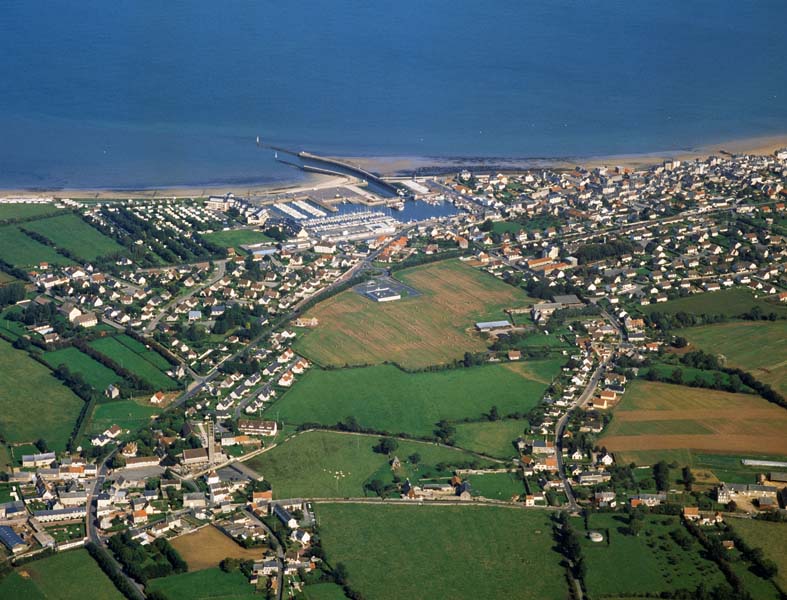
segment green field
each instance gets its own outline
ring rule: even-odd
[[[154,351],[146,348],[134,339],[123,334],[119,336],[100,338],[90,342],[90,346],[102,354],[115,361],[122,367],[131,371],[154,387],[163,390],[169,390],[177,388],[177,383],[163,372],[171,367],[164,358]]]
[[[323,549],[330,564],[342,563],[347,567],[349,587],[374,600],[451,598],[455,600],[484,598],[561,599],[567,596],[567,588],[560,557],[554,549],[551,523],[546,512],[518,510],[497,507],[453,506],[385,506],[320,504],[315,507]]]
[[[524,429],[527,425],[527,421],[521,420],[501,420],[499,421],[484,421],[469,423],[457,423],[456,428],[455,445],[459,447],[498,458],[511,458],[518,454],[513,442],[524,433]]]
[[[83,401],[57,380],[48,369],[31,358],[26,352],[15,349],[4,340],[0,340],[0,415],[0,432],[8,442],[32,442],[43,437],[53,450],[64,450],[76,419],[83,405]]]
[[[509,319],[503,309],[529,306],[534,302],[520,290],[507,284],[487,273],[469,266],[457,260],[446,260],[396,272],[396,276],[421,294],[392,302],[377,303],[350,289],[319,303],[307,311],[305,317],[317,317],[321,324],[299,336],[295,346],[298,351],[322,366],[366,365],[392,362],[407,368],[420,368],[436,364],[444,364],[462,358],[465,352],[479,352],[487,349],[488,341],[473,328],[477,321]]]
[[[391,365],[326,371],[314,369],[303,376],[302,380],[267,410],[267,415],[294,424],[309,422],[331,425],[353,415],[362,426],[393,433],[403,432],[420,436],[432,436],[436,421],[481,416],[496,404],[501,415],[527,411],[538,403],[552,379],[560,370],[561,360],[540,361],[491,365],[472,368],[409,374]]]
[[[117,400],[97,403],[92,416],[89,427],[89,433],[99,434],[116,423],[121,428],[133,431],[150,422],[151,417],[160,413],[162,409],[140,401],[130,399],[128,400]]]
[[[306,586],[304,588],[302,597],[306,600],[346,600],[346,596],[342,588],[338,585],[334,583],[319,583]]]
[[[96,258],[123,252],[124,248],[111,239],[89,225],[75,214],[70,213],[25,223],[22,227],[37,232],[51,241],[59,248],[67,249],[75,255],[87,261],[95,260]]]
[[[23,219],[33,217],[44,216],[54,214],[62,210],[57,208],[52,204],[23,204],[0,204],[0,221],[11,219]]]
[[[605,540],[596,544],[585,537],[583,541],[583,555],[588,567],[585,581],[589,594],[594,598],[614,597],[625,594],[656,594],[684,589],[694,590],[702,581],[708,588],[725,583],[724,576],[713,562],[703,558],[701,548],[695,540],[688,549],[684,549],[671,539],[669,532],[683,527],[678,518],[674,517],[646,515],[643,529],[639,536],[628,535],[625,531],[627,515],[592,513],[589,518],[590,529],[601,532]],[[577,519],[574,524],[578,530],[583,531],[582,522]]]
[[[5,261],[15,266],[24,268],[36,266],[43,262],[47,262],[54,265],[68,265],[75,264],[71,260],[60,255],[55,250],[32,239],[25,234],[15,225],[0,226],[0,256]]]
[[[472,475],[468,477],[471,487],[473,496],[482,496],[486,498],[508,501],[515,497],[517,498],[526,492],[522,479],[515,473],[489,473],[480,475]]]
[[[116,384],[123,379],[116,373],[74,347],[43,353],[42,357],[54,370],[61,364],[65,364],[71,372],[81,374],[89,384],[99,391],[103,391],[111,384]]]
[[[85,550],[80,549],[61,553],[23,565],[4,579],[0,580],[0,598],[35,600],[43,599],[50,600],[122,600],[122,596],[109,579]]]
[[[160,591],[170,600],[260,600],[265,595],[255,594],[255,589],[241,572],[226,573],[218,568],[210,568],[194,572],[186,573],[150,580],[148,584],[149,590]]]
[[[733,288],[714,292],[700,293],[662,303],[651,304],[640,308],[646,313],[650,314],[656,312],[668,314],[674,314],[678,312],[684,312],[692,314],[716,314],[734,317],[749,311],[756,306],[760,307],[765,315],[774,312],[781,315],[787,314],[787,306],[757,298],[749,288]]]
[[[680,333],[693,345],[713,354],[722,354],[725,358],[728,366],[740,368],[751,373],[758,379],[772,386],[783,395],[787,395],[787,321],[782,320],[773,322],[751,321],[718,324],[684,329]]]
[[[273,242],[274,240],[263,233],[259,231],[244,229],[237,229],[239,230],[218,231],[206,234],[202,234],[205,239],[220,246],[227,247],[236,247],[267,242]]]
[[[359,497],[365,495],[364,484],[376,478],[388,485],[396,474],[403,480],[409,477],[414,484],[420,478],[440,476],[447,477],[451,474],[450,468],[440,473],[435,466],[439,463],[454,464],[477,460],[481,466],[488,466],[487,462],[465,452],[432,444],[400,440],[396,453],[403,465],[395,474],[391,469],[386,455],[374,452],[373,448],[379,441],[379,437],[335,432],[313,431],[297,435],[269,451],[259,454],[244,463],[265,478],[272,486],[275,498],[309,497]],[[417,452],[422,458],[417,466],[409,464],[408,457]]]
[[[775,562],[778,566],[778,575],[773,579],[783,592],[787,594],[787,523],[772,523],[763,521],[735,519],[731,524],[733,530],[743,538],[745,542],[751,546],[761,548],[767,558]]]

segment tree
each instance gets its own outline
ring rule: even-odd
[[[643,527],[643,520],[641,514],[635,511],[636,512],[632,512],[629,518],[628,529],[629,534],[638,537]]]
[[[420,454],[416,452],[412,454],[408,457],[408,461],[413,465],[417,465],[421,462],[422,458]]]
[[[344,585],[346,582],[348,575],[347,569],[344,563],[338,562],[334,568],[333,571],[334,578],[337,584]]]
[[[683,348],[687,346],[688,342],[686,338],[681,336],[676,336],[673,340],[673,346],[676,348]]]
[[[384,454],[389,455],[394,452],[398,449],[398,443],[395,439],[391,438],[381,438],[376,448],[377,452]]]
[[[493,405],[490,410],[488,416],[489,421],[497,421],[501,418],[500,417],[498,409],[496,405]]]
[[[669,465],[663,460],[656,463],[653,467],[653,473],[656,486],[658,491],[666,491],[669,486]]]
[[[46,440],[42,438],[37,439],[34,444],[39,451],[43,453],[49,452],[49,449],[48,444]]]
[[[489,232],[493,230],[494,225],[492,221],[490,219],[486,219],[479,227],[480,230],[485,232]]]

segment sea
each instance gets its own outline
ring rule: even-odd
[[[3,0],[0,4],[0,189],[88,188],[132,189],[184,186],[245,186],[294,182],[305,175],[276,161],[268,145],[340,156],[384,156],[561,158],[685,149],[729,139],[787,133],[787,3],[782,0],[661,0],[657,2],[622,0],[487,0],[479,3],[462,0],[302,0],[295,2],[264,0],[79,0]]]

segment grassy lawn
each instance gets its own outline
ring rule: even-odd
[[[216,567],[199,571],[180,574],[151,580],[148,585],[150,590],[163,592],[171,600],[258,600],[263,597],[255,593],[255,588],[250,584],[243,574],[238,571],[227,573]]]
[[[59,212],[61,209],[56,208],[53,204],[23,204],[0,204],[0,221],[8,219],[16,219],[50,215]]]
[[[590,514],[589,524],[591,529],[602,533],[604,541],[595,544],[585,537],[583,541],[583,553],[588,567],[585,581],[589,592],[593,598],[624,594],[650,593],[655,594],[683,589],[694,589],[703,581],[708,588],[724,583],[724,577],[715,564],[701,556],[701,548],[695,540],[688,549],[684,549],[671,539],[669,532],[683,527],[678,518],[674,517],[646,515],[643,529],[639,536],[632,536],[625,533],[627,518],[624,514]],[[582,531],[581,521],[577,519],[575,527]]]
[[[731,523],[733,530],[741,536],[746,543],[754,547],[761,547],[766,557],[778,564],[779,571],[774,580],[783,592],[787,593],[787,523],[772,523],[763,521],[736,519]]]
[[[543,512],[516,510],[497,507],[325,505],[315,507],[323,547],[331,564],[344,563],[349,571],[348,584],[366,597],[381,600],[405,598],[451,598],[456,600],[486,598],[517,598],[522,600],[567,597],[567,590],[559,555],[555,552],[549,516]]]
[[[42,262],[47,262],[54,265],[68,265],[75,264],[71,260],[59,255],[53,248],[44,245],[32,239],[26,235],[15,225],[0,226],[0,256],[7,262],[19,267],[27,267],[36,266]]]
[[[468,423],[457,423],[455,440],[456,446],[498,458],[509,458],[518,455],[513,442],[523,434],[527,421],[521,420],[502,420],[493,422],[487,421]]]
[[[123,252],[125,249],[114,241],[89,225],[75,214],[70,213],[25,223],[22,227],[39,233],[53,242],[59,248],[67,249],[77,256],[85,260],[90,261],[102,256]]]
[[[26,352],[15,349],[5,341],[0,340],[0,411],[4,417],[0,421],[0,432],[8,442],[31,442],[43,437],[52,449],[64,450],[75,421],[84,402],[57,380],[48,369],[31,358]]]
[[[236,247],[266,242],[273,242],[274,240],[263,233],[262,232],[248,229],[238,229],[240,230],[218,231],[202,235],[207,240],[222,247]]]
[[[102,402],[96,404],[89,427],[90,433],[100,433],[115,424],[122,428],[133,431],[150,422],[151,417],[160,413],[162,410],[142,400],[127,399]]]
[[[89,384],[99,391],[105,390],[111,384],[116,384],[123,379],[113,371],[74,347],[43,353],[44,360],[54,369],[61,364],[65,364],[71,372],[81,374]]]
[[[332,583],[319,583],[305,586],[303,590],[303,598],[306,600],[346,600],[346,596],[342,588],[336,584]]]
[[[80,549],[61,553],[20,566],[8,577],[0,581],[0,597],[11,599],[15,598],[63,600],[120,600],[124,598],[100,568],[85,550]]]
[[[656,312],[668,314],[683,312],[694,314],[718,314],[733,317],[749,311],[755,306],[759,306],[766,315],[772,312],[779,314],[787,314],[787,306],[757,298],[749,288],[733,288],[714,292],[700,293],[662,303],[648,305],[640,308],[646,313],[650,314]]]
[[[274,498],[309,497],[357,497],[365,495],[364,484],[373,479],[379,479],[385,483],[391,483],[394,473],[403,479],[409,477],[414,484],[419,478],[439,476],[448,477],[451,473],[450,467],[440,473],[436,466],[439,462],[449,465],[476,460],[474,456],[464,452],[427,443],[400,441],[396,453],[403,465],[396,473],[391,470],[388,457],[373,451],[380,437],[320,431],[299,434],[271,450],[255,456],[245,463],[272,484]],[[408,457],[416,452],[422,457],[417,467],[408,463]],[[482,466],[487,462],[477,459]]]
[[[762,320],[718,324],[684,329],[680,332],[690,343],[710,353],[724,355],[729,366],[740,368],[750,372],[758,379],[771,385],[783,395],[787,395],[787,321],[766,322]]]
[[[473,496],[482,496],[489,499],[510,500],[515,497],[517,498],[526,492],[523,481],[514,473],[490,473],[492,474],[474,475],[468,476],[472,489]]]
[[[319,364],[336,366],[377,364],[388,361],[410,368],[446,363],[461,358],[466,351],[476,352],[486,349],[486,341],[474,329],[474,323],[480,321],[508,319],[503,308],[529,306],[533,301],[520,290],[508,285],[488,274],[453,259],[404,270],[396,276],[420,292],[419,296],[386,303],[377,303],[350,290],[328,299],[308,311],[305,316],[319,318],[320,326],[301,335],[296,344],[296,349]]]
[[[177,389],[177,383],[163,372],[169,368],[169,364],[158,354],[154,350],[149,350],[128,336],[123,334],[119,336],[100,338],[90,342],[90,346],[150,383],[154,387],[166,390]]]
[[[735,394],[719,391],[637,380],[632,384],[615,410],[614,418],[599,443],[616,452],[626,453],[636,451],[668,451],[688,449],[701,452],[734,455],[750,454],[775,455],[787,455],[787,437],[783,434],[787,426],[787,411],[757,396],[749,394]]]
[[[289,423],[316,422],[330,426],[352,415],[363,426],[393,433],[404,432],[414,435],[431,436],[438,420],[481,416],[496,404],[501,415],[526,411],[539,402],[550,381],[549,376],[559,373],[560,360],[541,363],[518,363],[490,365],[472,368],[410,374],[390,365],[329,371],[311,370],[288,392],[268,408],[266,414]]]

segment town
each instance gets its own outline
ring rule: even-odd
[[[476,519],[486,527],[511,527],[506,543],[524,553],[515,560],[539,571],[538,598],[597,598],[659,594],[663,598],[778,598],[787,593],[787,435],[787,208],[787,148],[768,155],[728,154],[637,169],[612,167],[457,173],[385,179],[400,194],[377,194],[350,177],[283,194],[116,200],[14,197],[0,199],[0,470],[0,540],[4,549],[1,585],[20,585],[53,557],[86,553],[111,588],[132,599],[195,597],[183,590],[222,588],[232,598],[381,598],[377,544],[396,549],[402,536],[423,547]],[[640,586],[609,575],[634,547],[646,557],[654,579]],[[528,579],[506,554],[494,553],[486,578]]]

